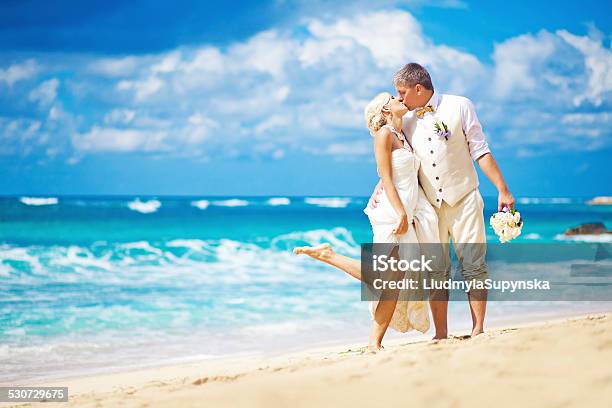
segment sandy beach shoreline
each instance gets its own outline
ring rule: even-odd
[[[38,385],[69,386],[69,406],[200,406],[309,406],[317,405],[362,406],[368,403],[387,404],[423,403],[436,406],[498,405],[508,406],[520,403],[535,406],[604,406],[612,396],[612,368],[609,364],[612,353],[612,313],[595,313],[581,316],[544,319],[522,324],[503,324],[489,328],[486,334],[470,340],[462,331],[447,340],[435,344],[424,337],[388,340],[385,352],[375,355],[362,354],[364,343],[339,346],[330,346],[277,356],[255,356],[218,359],[59,380]],[[38,403],[19,404],[32,407]]]

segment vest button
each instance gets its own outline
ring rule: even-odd
[[[442,192],[442,189],[439,189],[439,192]]]
[[[431,165],[434,167],[437,165],[434,163]]]
[[[434,178],[437,180],[439,180],[439,177],[437,176]]]
[[[432,154],[434,154],[434,151],[432,150],[429,152]]]
[[[428,137],[428,141],[431,141],[433,139],[429,138]]]

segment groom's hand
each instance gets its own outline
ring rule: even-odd
[[[499,192],[498,197],[498,211],[502,211],[504,207],[506,207],[510,210],[514,209],[514,206],[515,200],[512,194],[508,190],[504,190]]]
[[[369,200],[368,205],[369,208],[376,208],[380,200],[380,194],[382,194],[383,190],[383,186],[381,181],[379,181],[377,185],[376,185],[372,194]]]

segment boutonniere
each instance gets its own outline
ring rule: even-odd
[[[435,132],[438,137],[444,137],[447,141],[451,133],[446,124],[442,121],[436,121],[434,126]]]

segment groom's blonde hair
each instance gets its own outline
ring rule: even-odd
[[[365,108],[364,114],[366,125],[370,131],[373,136],[383,125],[387,124],[387,119],[382,110],[384,106],[388,103],[392,96],[389,92],[382,92],[377,95],[369,102]]]

